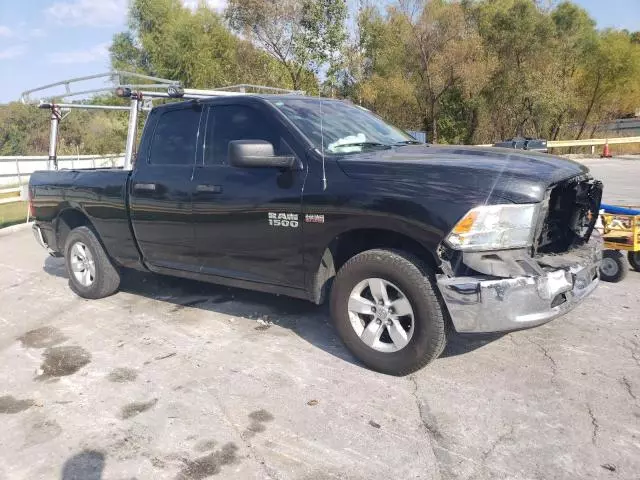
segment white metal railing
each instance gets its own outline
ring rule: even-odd
[[[612,145],[619,144],[629,144],[640,143],[640,136],[633,137],[628,137],[592,139],[569,140],[547,141],[547,148],[581,147],[579,146],[590,146],[592,150],[592,154],[595,154],[595,146],[603,146],[606,144]],[[477,146],[489,147],[493,146],[493,144],[483,144]]]
[[[48,156],[44,155],[42,156],[0,156],[0,188],[3,186],[17,184],[19,189],[21,185],[27,184],[30,176],[34,172],[40,170],[49,170],[54,168]],[[80,169],[110,167],[122,167],[124,163],[124,154],[114,154],[110,155],[73,155],[57,156],[59,169]]]
[[[618,144],[627,144],[640,143],[640,135],[635,137],[626,137],[603,139],[591,139],[571,140],[551,141],[547,142],[548,147],[552,148],[586,146],[602,146],[608,143],[609,145]]]

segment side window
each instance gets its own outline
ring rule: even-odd
[[[207,123],[207,137],[205,146],[204,165],[227,164],[229,142],[235,140],[264,140],[273,144],[275,155],[292,154],[291,150],[281,138],[277,128],[259,110],[243,105],[225,105],[221,106],[212,106],[209,110],[209,117]]]
[[[192,108],[186,108],[178,110],[169,110],[162,113],[157,122],[153,136],[150,149],[149,163],[155,165],[192,165],[195,160],[197,137],[201,112]]]

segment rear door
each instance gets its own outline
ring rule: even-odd
[[[250,103],[231,99],[211,104],[203,122],[204,147],[201,163],[194,172],[194,215],[196,242],[203,266],[202,273],[258,282],[303,288],[304,274],[302,268],[302,247],[301,194],[306,172],[302,160],[304,152],[295,152],[290,146],[292,142],[288,132],[265,106],[258,102]],[[238,168],[228,164],[228,147],[231,140],[265,140],[273,144],[276,155],[296,155],[301,162],[295,170],[284,170],[276,168]]]
[[[195,247],[194,230],[192,219],[192,186],[202,107],[198,105],[182,104],[153,111],[148,121],[147,127],[151,131],[141,147],[144,157],[137,160],[130,187],[130,206],[132,223],[135,235],[146,262],[152,266],[194,271],[199,270],[200,265]]]

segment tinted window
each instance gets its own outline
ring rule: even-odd
[[[277,129],[273,126],[273,121],[269,122],[266,116],[254,108],[239,105],[211,106],[207,126],[207,137],[204,160],[205,164],[227,164],[229,142],[235,140],[264,140],[273,144],[276,155],[291,154],[290,150],[281,139]]]
[[[192,108],[177,110],[170,110],[162,113],[158,120],[152,140],[150,152],[150,163],[157,165],[190,165],[194,163],[196,150],[197,136],[201,112]]]

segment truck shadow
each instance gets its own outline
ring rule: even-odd
[[[125,269],[119,291],[121,291],[174,305],[169,313],[176,313],[185,308],[192,308],[224,314],[253,321],[257,330],[266,330],[272,325],[277,325],[291,330],[307,342],[340,359],[365,368],[342,344],[330,320],[328,304],[319,306],[304,300],[196,281]],[[462,355],[482,347],[503,336],[503,334],[465,335],[452,332],[449,336],[447,347],[440,358]],[[45,261],[43,270],[50,275],[68,279],[64,264],[64,259],[49,257]]]
[[[477,334],[460,334],[454,331],[449,333],[447,345],[439,358],[444,358],[457,356],[466,354],[483,347],[503,337],[505,332]]]

